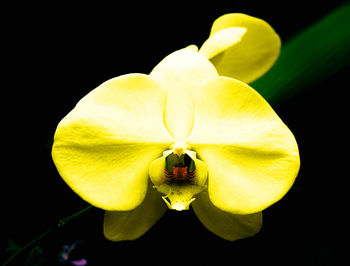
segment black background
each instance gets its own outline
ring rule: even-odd
[[[1,182],[2,194],[1,259],[9,255],[5,252],[8,239],[12,239],[19,245],[23,245],[53,225],[60,219],[70,215],[88,205],[69,189],[58,175],[50,155],[53,136],[58,122],[74,107],[78,100],[101,83],[113,77],[129,73],[149,73],[156,64],[171,52],[191,44],[201,45],[207,38],[212,22],[224,13],[239,12],[262,18],[271,24],[284,43],[304,28],[317,21],[345,1],[281,1],[277,3],[245,1],[207,2],[196,6],[172,2],[141,6],[137,3],[105,5],[86,4],[76,5],[64,5],[60,2],[41,5],[22,5],[3,6],[1,24],[2,63],[1,78],[1,109],[2,163]],[[102,233],[103,210],[94,209],[53,233],[39,245],[47,265],[53,265],[62,246],[80,239],[80,245],[72,256],[87,258],[89,265],[119,265],[123,263],[141,263],[191,265],[214,263],[220,265],[224,263],[235,265],[343,265],[341,248],[344,237],[346,208],[341,190],[348,174],[345,170],[348,155],[345,148],[346,124],[345,102],[348,85],[344,85],[348,73],[343,69],[331,77],[314,84],[286,101],[275,105],[275,110],[293,132],[299,144],[301,159],[301,169],[295,185],[281,201],[264,211],[264,225],[262,231],[254,237],[234,242],[222,240],[205,229],[192,212],[168,212],[150,231],[136,241],[116,243],[105,240]],[[23,266],[25,255],[18,258],[16,263]]]

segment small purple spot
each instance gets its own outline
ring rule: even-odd
[[[85,266],[87,264],[87,260],[85,259],[82,259],[78,260],[70,261],[72,265],[81,266]]]
[[[83,258],[84,259],[74,260],[70,260],[69,257],[70,253],[74,250],[77,245],[78,245],[79,241],[77,241],[79,240],[75,241],[70,245],[64,245],[63,247],[63,251],[59,253],[59,261],[62,263],[68,262],[72,265],[79,266],[83,266],[87,265],[87,260]]]

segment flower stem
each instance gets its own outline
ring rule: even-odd
[[[89,205],[81,210],[65,218],[58,220],[58,222],[47,230],[29,242],[24,246],[16,252],[13,254],[2,264],[3,266],[8,265],[12,262],[24,252],[44,238],[51,233],[56,229],[61,228],[66,224],[89,210],[93,208],[93,206]]]
[[[92,208],[94,207],[90,205],[77,212],[72,215],[58,221],[57,226],[57,227],[61,227],[65,225],[68,222],[78,217],[79,216]]]

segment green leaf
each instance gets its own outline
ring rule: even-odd
[[[282,47],[280,57],[270,71],[261,78],[250,84],[254,88],[267,100],[272,104],[283,102],[308,86],[312,84],[318,83],[350,64],[350,4],[346,3],[296,36],[284,45]]]

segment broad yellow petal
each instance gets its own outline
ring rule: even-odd
[[[164,119],[166,127],[176,140],[184,140],[189,134],[192,128],[193,124],[194,98],[199,84],[209,77],[217,76],[217,73],[213,65],[203,56],[196,52],[196,47],[192,45],[184,49],[174,52],[162,60],[153,70],[150,75],[155,80],[162,85],[162,86],[167,93],[167,100]]]
[[[258,233],[262,225],[262,212],[254,213],[255,214],[242,215],[232,214],[221,210],[214,206],[209,199],[208,192],[202,192],[196,196],[196,200],[192,204],[193,210],[199,219],[206,228],[213,233],[224,239],[232,241],[245,238],[250,237]]]
[[[210,199],[216,207],[228,212],[238,214],[247,214],[259,212],[283,197],[293,184],[299,169],[299,156],[297,144],[292,133],[263,98],[252,88],[242,82],[227,77],[216,77],[208,81],[200,88],[196,102],[195,119],[193,130],[188,139],[189,143],[199,156],[208,166],[208,188]]]
[[[271,26],[263,20],[248,15],[236,13],[231,13],[219,17],[213,24],[209,38],[200,49],[200,53],[206,56],[215,66],[220,75],[235,78],[244,82],[249,83],[263,75],[273,64],[279,55],[281,43],[280,39]],[[240,27],[246,29],[246,32],[239,31]]]
[[[108,210],[132,210],[143,201],[147,189],[148,167],[151,162],[162,154],[173,140],[162,123],[166,97],[164,92],[160,89],[159,85],[148,76],[140,74],[131,74],[118,77],[107,81],[85,96],[76,106],[59,124],[55,134],[52,152],[53,159],[60,174],[67,184],[79,195],[94,206]]]
[[[104,234],[106,238],[112,241],[134,240],[138,238],[147,232],[163,215],[166,212],[167,208],[162,199],[160,194],[157,190],[153,188],[151,183],[149,183],[148,188],[148,192],[146,196],[144,201],[137,207],[133,210],[129,211],[105,211],[103,230],[104,228]]]

